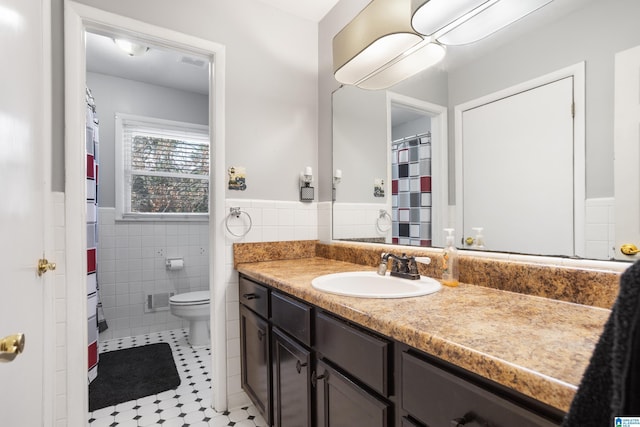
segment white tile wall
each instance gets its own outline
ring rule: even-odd
[[[233,216],[228,219],[229,228],[235,235],[247,234],[243,237],[236,237],[227,232],[225,250],[227,321],[227,385],[228,403],[230,408],[240,407],[249,403],[248,398],[241,388],[240,371],[240,360],[238,274],[233,267],[233,259],[232,244],[238,242],[256,242],[302,240],[314,240],[318,238],[318,203],[314,202],[310,203],[277,201],[237,199],[226,199],[225,209],[228,213],[232,207],[239,207],[243,213],[238,217]],[[251,226],[249,230],[249,219],[246,214],[250,216]]]
[[[380,203],[334,203],[333,210],[334,238],[339,239],[366,238],[385,238],[387,242],[391,242],[391,227],[390,218],[380,218],[380,210],[385,210],[391,215],[391,209],[386,204]],[[381,228],[389,231],[381,232],[377,229],[376,224],[378,221]]]
[[[113,208],[99,208],[98,279],[104,312],[109,328],[99,335],[101,340],[143,334],[184,327],[189,324],[167,311],[144,313],[144,304],[147,294],[163,292],[181,293],[209,289],[209,242],[208,223],[204,222],[130,221],[115,221],[115,212]],[[168,271],[165,266],[166,258],[184,257],[184,266],[182,270]]]
[[[585,250],[586,258],[605,260],[614,259],[615,233],[615,223],[614,198],[596,198],[594,199],[587,199],[585,205]]]
[[[53,192],[54,215],[54,232],[55,258],[57,266],[55,273],[55,294],[56,332],[56,342],[55,367],[56,371],[55,380],[55,405],[54,407],[56,427],[65,427],[67,423],[67,385],[66,380],[67,372],[66,365],[67,361],[66,346],[66,327],[67,323],[66,312],[66,290],[65,261],[65,195],[61,192]]]

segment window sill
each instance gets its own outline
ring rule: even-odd
[[[209,222],[209,213],[195,214],[162,214],[152,213],[148,214],[142,213],[127,213],[115,218],[115,222],[190,222]]]

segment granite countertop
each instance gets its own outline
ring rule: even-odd
[[[561,410],[567,411],[610,312],[610,310],[462,283],[456,288],[443,287],[438,293],[420,297],[397,299],[368,299],[340,296],[317,291],[311,287],[311,280],[319,275],[345,271],[375,270],[374,268],[352,263],[317,257],[303,259],[242,263],[236,267],[239,272],[336,314],[344,318],[457,365]]]

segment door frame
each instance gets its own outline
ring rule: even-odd
[[[574,159],[573,165],[574,171],[574,219],[573,223],[574,231],[574,256],[586,257],[585,236],[586,172],[586,133],[585,62],[575,64],[507,88],[458,105],[454,106],[455,144],[456,219],[457,228],[463,229],[463,207],[462,146],[463,142],[462,125],[462,116],[464,111],[520,93],[568,77],[573,77],[574,81],[573,87],[574,105],[573,139]]]
[[[432,182],[432,246],[444,246],[444,241],[442,235],[439,231],[446,227],[449,222],[449,201],[448,134],[448,120],[447,107],[390,91],[387,91],[386,103],[387,113],[387,155],[389,159],[387,163],[387,182],[392,183],[392,173],[390,156],[392,151],[392,104],[398,105],[420,111],[431,118],[432,150],[432,176],[437,176],[442,178]],[[388,211],[391,212],[391,197],[389,197]]]
[[[227,409],[226,322],[226,309],[224,269],[224,223],[225,173],[225,46],[220,44],[77,3],[70,0],[65,0],[64,14],[65,81],[65,248],[67,287],[67,341],[67,423],[71,426],[82,426],[86,424],[88,401],[87,376],[87,356],[86,257],[80,256],[86,247],[85,123],[86,56],[85,49],[85,31],[101,29],[131,35],[139,39],[148,40],[154,44],[193,52],[209,58],[211,66],[210,76],[209,111],[210,142],[209,227],[210,256],[209,271],[211,298],[211,315],[212,379],[212,407],[219,411]]]

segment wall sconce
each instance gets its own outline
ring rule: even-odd
[[[300,174],[300,201],[306,202],[310,202],[314,200],[314,187],[310,187],[313,180],[312,168],[309,166],[307,166],[304,172]]]
[[[551,2],[553,0],[469,0],[454,2],[450,0],[412,0],[412,15],[411,22],[413,29],[419,33],[430,37],[445,45],[459,45],[472,43],[480,40],[498,31]]]
[[[335,201],[336,199],[336,185],[340,183],[342,178],[342,170],[340,169],[336,169],[334,173],[333,179],[332,192],[332,200]]]
[[[445,55],[445,47],[426,39],[411,27],[411,0],[373,0],[349,23],[333,38],[333,69],[336,80],[344,84],[353,85],[366,89],[384,89],[439,62]]]

